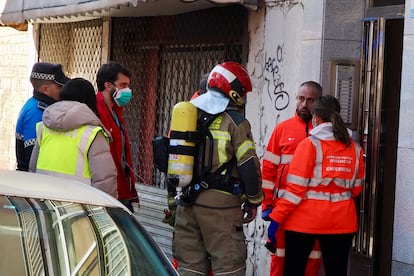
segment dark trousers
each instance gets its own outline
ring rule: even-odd
[[[305,275],[306,264],[310,253],[317,238],[320,244],[323,262],[326,276],[347,276],[349,252],[354,234],[309,234],[290,231],[285,231],[285,253],[284,276],[301,276]]]
[[[120,202],[124,205],[133,213],[134,213],[134,209],[132,204],[130,200],[126,199],[127,200],[123,200],[119,199]]]

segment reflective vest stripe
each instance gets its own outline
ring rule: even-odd
[[[316,250],[312,250],[309,255],[309,258],[312,259],[321,259],[322,253],[321,255],[321,251]],[[278,257],[285,257],[285,249],[281,248],[277,248],[275,254]]]
[[[274,198],[281,198],[285,192],[287,190],[283,189],[278,188],[280,189],[275,189],[273,192]]]
[[[287,178],[287,182],[292,183],[296,185],[303,186],[303,187],[307,187],[310,180],[309,178],[304,178],[296,175],[290,174],[288,174]]]
[[[272,153],[273,152],[266,150],[268,151],[265,151],[263,159],[268,161],[275,165],[279,165],[280,163],[280,156],[276,154]]]
[[[302,198],[298,196],[287,190],[285,190],[281,193],[280,197],[282,197],[286,200],[296,205],[297,205],[301,202]]]
[[[91,177],[88,159],[88,154],[89,148],[95,138],[97,133],[97,132],[101,129],[93,126],[86,126],[86,128],[84,131],[81,139],[78,146],[81,149],[85,149],[83,152],[83,158],[82,162],[79,162],[79,159],[76,165],[76,175],[82,175],[86,178],[91,179]]]
[[[241,160],[244,155],[250,150],[255,150],[255,147],[253,141],[249,140],[246,140],[237,148],[235,153],[237,161]]]
[[[346,191],[341,193],[335,193],[321,192],[311,191],[307,191],[306,195],[306,199],[323,200],[333,202],[337,202],[344,201],[348,200],[352,198],[352,194],[350,191]]]
[[[209,130],[212,135],[213,139],[217,140],[218,152],[218,162],[219,160],[218,167],[219,167],[228,161],[228,158],[226,152],[226,145],[228,141],[231,141],[231,138],[230,133],[224,131],[214,130]]]
[[[275,165],[286,164],[290,164],[293,157],[293,155],[291,154],[283,154],[279,156],[280,155],[275,154],[270,151],[266,151],[264,155],[263,159],[268,161]]]
[[[280,160],[280,164],[290,164],[292,160],[293,156],[292,154],[282,154]]]
[[[262,180],[262,188],[265,189],[270,189],[270,190],[274,189],[275,183],[271,181],[263,179]]]
[[[364,180],[362,179],[356,179],[355,183],[355,187],[359,187],[363,185]]]
[[[321,184],[327,186],[333,181],[337,186],[348,189],[353,187],[362,185],[362,181],[360,178],[357,183],[357,177],[359,169],[359,158],[361,150],[360,146],[354,142],[355,156],[355,160],[354,173],[352,179],[334,178],[336,179],[330,178],[322,178],[322,167],[323,153],[321,144],[320,140],[312,136],[309,137],[316,149],[316,159],[314,171],[314,178],[311,179],[309,185],[311,187],[316,187]],[[331,168],[340,170],[342,168],[340,167],[336,168]]]
[[[322,253],[321,255],[321,251],[313,250],[312,250],[309,256],[309,258],[314,259],[321,259]]]
[[[285,257],[285,249],[277,248],[275,254],[277,257]]]
[[[356,160],[352,179],[336,178],[322,178],[323,160],[323,153],[320,139],[310,136],[310,139],[316,150],[315,166],[314,171],[314,178],[306,178],[291,174],[287,175],[287,182],[303,187],[310,187],[327,186],[332,182],[339,187],[347,189],[351,189],[357,186],[361,186],[364,181],[361,179],[357,179],[359,164],[359,157],[361,150],[358,144],[354,144],[355,154]],[[305,199],[323,200],[332,202],[336,202],[350,200],[352,197],[352,191],[345,191],[341,193],[319,192],[312,190],[308,190],[305,195]],[[289,191],[285,191],[279,196],[296,205],[300,203],[301,199]],[[352,170],[344,167],[333,167],[333,169],[347,169]]]

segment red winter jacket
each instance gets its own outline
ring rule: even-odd
[[[117,116],[121,125],[121,129],[117,124],[110,110],[106,104],[103,95],[99,91],[96,96],[97,102],[97,108],[100,119],[107,130],[111,133],[113,141],[110,144],[110,150],[117,169],[117,177],[118,199],[123,200],[130,200],[135,202],[139,202],[137,192],[135,186],[135,176],[133,170],[133,166],[130,145],[128,135],[125,126],[124,120],[122,116],[122,108],[114,104],[113,111]],[[124,168],[122,160],[122,131],[124,132],[125,140],[125,148],[126,160],[128,165],[126,169]]]
[[[295,116],[280,123],[275,127],[267,145],[262,164],[262,188],[265,198],[262,204],[262,209],[264,210],[273,206],[273,199],[274,195],[279,195],[286,188],[286,179],[290,162],[298,144],[308,136],[310,131],[313,127],[311,121],[307,122],[303,121],[295,111]]]

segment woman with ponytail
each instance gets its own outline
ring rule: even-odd
[[[304,275],[308,257],[316,240],[320,243],[324,267],[326,276],[347,276],[348,257],[353,237],[357,230],[357,216],[354,199],[361,192],[364,179],[364,163],[363,152],[359,145],[353,141],[340,115],[340,105],[337,99],[331,96],[322,96],[314,104],[312,111],[312,121],[315,127],[311,131],[310,136],[299,144],[292,159],[287,180],[287,187],[270,216],[272,226],[268,230],[269,239],[273,238],[279,224],[283,224],[285,231],[285,239],[286,249],[285,254],[284,275]]]

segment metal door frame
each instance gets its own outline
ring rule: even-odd
[[[358,221],[359,227],[353,246],[351,257],[351,275],[387,275],[391,267],[392,228],[384,227],[384,220],[393,218],[393,210],[388,210],[390,203],[394,203],[396,157],[392,153],[396,145],[395,140],[398,136],[393,136],[394,131],[398,130],[398,115],[392,110],[399,109],[399,90],[397,100],[393,101],[386,100],[391,95],[389,84],[398,77],[401,83],[401,72],[396,71],[402,60],[402,43],[403,22],[401,17],[387,18],[381,17],[363,19],[363,35],[361,61],[361,81],[359,105],[360,111],[358,125],[360,140],[365,152],[366,161],[364,189],[357,203],[359,211]],[[400,38],[400,44],[393,46],[390,42],[395,37]],[[394,53],[393,48],[400,50]]]

